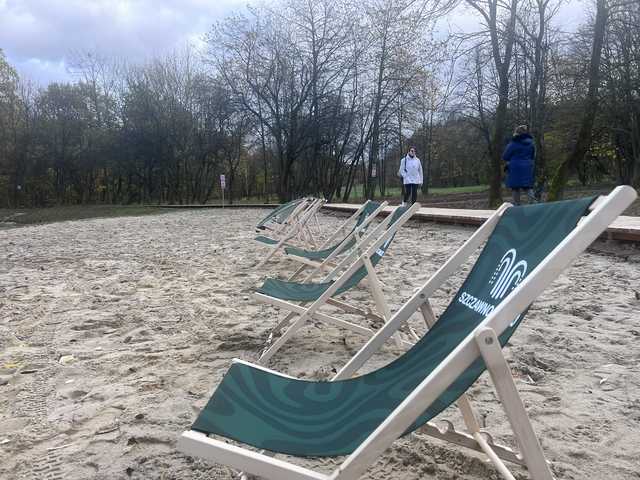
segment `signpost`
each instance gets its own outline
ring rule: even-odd
[[[222,208],[224,208],[224,193],[226,186],[226,178],[224,174],[221,174],[220,177],[220,182],[222,193]]]

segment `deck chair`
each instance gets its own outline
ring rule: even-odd
[[[286,246],[300,246],[308,248],[312,248],[316,247],[316,234],[310,230],[309,225],[316,217],[316,215],[325,202],[323,199],[314,199],[304,202],[294,210],[287,222],[285,227],[276,232],[276,236],[258,235],[253,239],[263,246],[268,247],[270,251],[256,266],[260,267],[267,263],[272,257]]]
[[[299,223],[309,209],[316,204],[320,200],[313,197],[305,197],[282,205],[273,211],[256,225],[256,233],[265,235],[268,239],[278,239],[290,233]]]
[[[530,423],[501,349],[522,321],[529,306],[555,278],[633,202],[637,195],[631,187],[622,186],[595,202],[589,199],[514,207],[503,206],[424,284],[338,373],[331,382],[298,380],[247,362],[235,361],[189,431],[183,433],[177,444],[181,451],[246,472],[269,480],[354,480],[359,478],[397,438],[419,428],[429,430],[429,421],[455,401],[462,411],[468,433],[435,430],[434,436],[484,452],[505,479],[513,479],[503,460],[525,464],[533,480],[551,480],[552,474]],[[481,431],[465,392],[487,368],[519,444],[520,456],[498,448]],[[419,310],[431,328],[412,349],[385,367],[357,377],[353,376],[402,323]],[[434,322],[428,299],[486,240],[486,244],[468,277],[443,314]],[[348,456],[332,473],[324,474],[271,456],[276,452],[296,456]],[[261,452],[207,436],[215,435],[267,451]]]
[[[336,267],[335,258],[359,245],[370,224],[387,205],[387,201],[380,203],[368,200],[323,244],[319,250],[309,250],[291,246],[284,247],[286,258],[294,260],[302,264],[288,279],[293,280],[308,267],[313,267],[313,271],[306,277],[305,281],[310,280],[318,271],[331,269]],[[355,221],[350,231],[346,232],[347,226]],[[336,241],[340,234],[344,235],[341,241]]]
[[[283,204],[273,210],[256,225],[256,231],[267,230],[275,230],[281,227],[289,217],[301,203],[307,200],[306,198],[299,198]]]
[[[318,311],[325,305],[331,305],[349,313],[358,314],[383,323],[391,317],[390,309],[385,300],[381,284],[375,272],[375,267],[383,257],[397,232],[421,206],[417,203],[410,207],[398,207],[371,232],[361,240],[362,251],[358,248],[350,253],[320,282],[311,282],[303,283],[267,278],[254,295],[255,300],[279,307],[290,313],[273,328],[267,346],[260,356],[259,363],[264,364],[301,328],[311,320],[326,322],[369,336],[373,335],[373,330]],[[334,297],[352,289],[365,279],[375,303],[377,314],[372,311],[366,311]],[[405,343],[398,332],[394,338],[397,345],[401,346]],[[417,339],[415,332],[408,331]]]
[[[333,243],[339,238],[346,235],[350,225],[354,222],[358,223],[362,222],[361,218],[364,211],[368,211],[370,212],[375,209],[375,208],[378,203],[368,200],[349,217],[345,220],[341,226],[330,236],[326,240],[321,246],[322,249]],[[363,219],[367,217],[365,216]]]

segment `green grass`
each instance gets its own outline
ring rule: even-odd
[[[487,191],[490,187],[487,185],[474,185],[472,186],[452,187],[434,188],[430,188],[429,191],[430,194],[439,195],[453,194],[470,193],[478,193]]]
[[[488,191],[489,185],[471,185],[473,186],[449,187],[431,187],[429,190],[429,196],[434,195],[463,194],[466,193],[479,193]],[[358,184],[353,186],[348,202],[361,202],[364,197],[363,184]],[[266,202],[262,196],[249,197],[234,199],[234,204],[262,204]],[[392,187],[387,187],[385,198],[391,199],[394,198],[401,199],[401,188],[398,184]],[[279,204],[278,195],[272,194],[269,199],[269,204]],[[218,205],[220,205],[220,199],[215,199],[208,203]],[[334,197],[334,202],[340,202],[342,197]],[[378,189],[376,189],[376,198],[380,198],[380,194]],[[419,196],[424,197],[422,193],[419,190]],[[228,200],[225,200],[225,204],[228,204]]]
[[[135,216],[165,213],[172,210],[139,206],[88,205],[81,205],[79,206],[60,206],[44,208],[12,209],[0,209],[0,227],[14,224],[20,226],[27,225],[51,223],[72,220],[99,218],[107,218],[129,216]]]
[[[472,185],[474,186],[450,187],[433,187],[429,189],[429,195],[446,195],[451,194],[474,193],[483,192],[489,189],[488,185]],[[355,185],[352,190],[350,200],[360,199],[364,197],[363,189],[363,185]],[[386,194],[385,198],[396,197],[401,197],[401,189],[398,185],[397,187],[388,187],[386,190]],[[379,197],[379,191],[377,190],[375,195]]]
[[[267,203],[263,196],[242,197],[240,198],[234,196],[233,205],[249,205],[280,204],[277,194],[271,194]],[[206,205],[222,206],[222,202],[220,198],[216,198],[207,202]],[[202,205],[197,201],[191,203],[187,202],[182,205],[186,206],[191,205]],[[227,196],[225,197],[224,206],[231,205],[231,204]],[[158,205],[162,206],[167,204],[150,203],[149,206],[154,206]],[[172,203],[168,205],[181,205],[177,203]]]

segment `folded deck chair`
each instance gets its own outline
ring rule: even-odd
[[[279,307],[290,313],[273,329],[267,347],[260,357],[259,363],[264,364],[301,328],[311,320],[327,322],[369,336],[373,335],[373,330],[320,312],[321,308],[328,304],[347,312],[369,317],[383,323],[390,318],[390,310],[385,300],[380,282],[375,272],[375,267],[383,257],[397,232],[421,206],[417,203],[409,207],[399,207],[363,238],[359,245],[363,249],[355,249],[346,255],[338,265],[320,282],[308,282],[304,283],[268,278],[253,296],[259,301]],[[333,298],[350,290],[360,283],[365,277],[378,313],[366,311],[340,300]],[[403,341],[398,333],[395,338],[397,346],[401,346]],[[285,327],[286,329],[276,340],[271,342]],[[417,335],[410,331],[416,340]]]
[[[258,267],[262,266],[286,246],[300,246],[308,248],[312,248],[316,246],[316,242],[315,233],[310,230],[309,225],[312,220],[316,218],[316,215],[320,208],[324,205],[325,201],[321,199],[312,199],[314,200],[304,202],[298,207],[286,222],[286,228],[279,230],[275,236],[259,235],[254,238],[261,245],[269,248],[270,252],[257,264]]]
[[[397,438],[422,426],[452,403],[457,402],[463,412],[468,434],[437,431],[441,438],[485,452],[504,478],[513,479],[502,459],[525,463],[533,480],[549,480],[553,478],[516,388],[501,349],[521,322],[529,306],[575,257],[591,244],[637,197],[631,187],[618,187],[609,195],[592,204],[590,199],[499,209],[403,307],[375,335],[330,382],[298,380],[246,362],[235,361],[189,431],[182,434],[177,446],[181,451],[238,469],[249,474],[272,480],[354,480],[360,477]],[[482,434],[464,393],[487,368],[519,445],[521,456],[509,455]],[[387,366],[361,376],[351,378],[409,316],[420,310],[431,328],[413,348]],[[434,324],[428,299],[469,257],[488,238],[486,244],[468,277],[449,306]],[[271,456],[275,453],[302,456],[348,456],[334,472],[326,475]],[[269,450],[269,454],[234,445],[207,435],[216,435],[261,449]]]
[[[303,263],[288,279],[293,280],[308,267],[314,267],[312,272],[306,277],[306,281],[310,280],[317,272],[324,269],[330,270],[336,266],[335,258],[357,246],[360,242],[371,223],[387,205],[387,201],[380,203],[368,200],[323,244],[319,250],[309,250],[291,246],[287,246],[284,250],[287,258]],[[349,232],[345,233],[346,227],[352,220],[356,221]],[[341,232],[343,236],[342,240],[337,241]]]

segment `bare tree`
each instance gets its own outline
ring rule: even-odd
[[[518,10],[518,0],[509,0],[507,4],[496,0],[464,0],[480,14],[486,27],[490,42],[490,46],[498,83],[497,88],[498,102],[496,107],[490,146],[489,202],[493,207],[502,201],[501,191],[502,169],[502,163],[501,156],[503,148],[507,117],[507,111],[509,100],[510,72],[513,50],[516,38],[515,29]]]
[[[608,133],[615,156],[617,180],[622,183],[640,186],[640,4],[636,2],[623,2],[610,9],[608,33],[603,46],[603,53],[601,69],[603,78],[601,95],[603,107],[603,118],[601,124]]]
[[[4,186],[3,190],[8,194],[5,203],[17,206],[23,176],[20,168],[18,139],[20,128],[22,106],[18,92],[19,79],[16,71],[7,61],[2,50],[0,49],[0,187]],[[6,185],[1,185],[6,181]]]
[[[529,69],[529,84],[525,86],[528,96],[527,115],[529,128],[537,144],[536,153],[536,177],[539,183],[544,183],[547,177],[545,147],[544,142],[549,62],[548,56],[551,44],[558,41],[558,32],[551,28],[551,22],[558,12],[562,0],[526,0],[518,15],[518,24],[521,34],[517,37],[519,50],[523,53],[526,62],[524,67],[525,77]]]
[[[596,14],[593,33],[593,40],[591,58],[589,68],[588,81],[589,85],[584,107],[584,113],[576,141],[574,147],[558,167],[553,176],[550,187],[549,196],[551,200],[562,198],[570,173],[576,171],[586,154],[591,144],[591,136],[599,101],[598,94],[600,83],[600,65],[604,40],[609,13],[609,8],[607,0],[597,0],[596,7]]]

